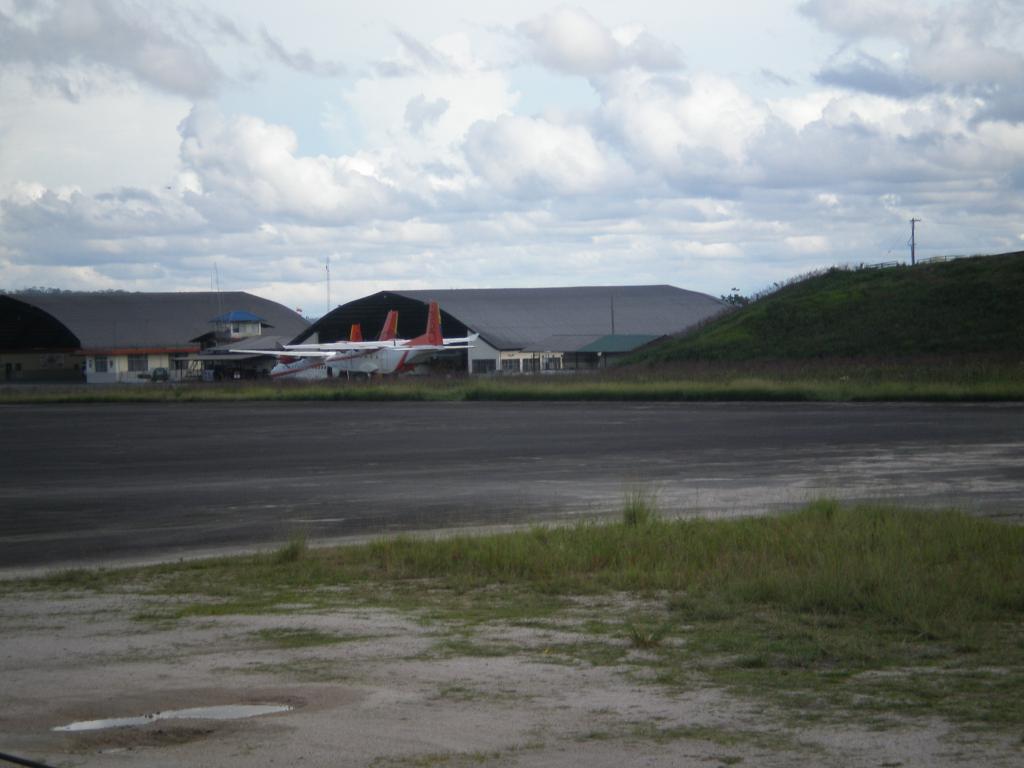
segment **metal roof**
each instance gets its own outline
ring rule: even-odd
[[[190,346],[190,340],[208,333],[211,318],[238,311],[256,314],[273,326],[278,333],[294,338],[309,325],[301,316],[281,304],[243,292],[111,293],[71,293],[13,293],[6,297],[39,309],[56,319],[77,338],[79,347],[86,350],[93,349],[153,348]]]
[[[574,352],[600,338],[600,335],[590,334],[583,335],[565,334],[555,334],[523,348],[523,352]]]
[[[232,355],[231,349],[264,350],[275,352],[283,350],[285,345],[291,342],[292,336],[268,335],[261,335],[242,338],[223,344],[207,348],[204,352],[212,354]]]
[[[608,335],[594,341],[575,351],[582,353],[628,353],[663,336],[659,335],[649,335],[637,334],[627,335],[617,334],[615,335]]]
[[[599,337],[611,334],[659,336],[679,332],[721,311],[725,304],[712,296],[667,285],[644,285],[640,286],[600,286],[544,288],[419,290],[387,292],[424,302],[437,301],[444,312],[480,334],[484,341],[498,349],[522,349],[534,346],[553,335],[570,335]]]

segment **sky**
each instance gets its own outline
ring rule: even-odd
[[[154,291],[242,289],[316,316],[334,305],[382,290],[667,283],[716,295],[756,292],[776,282],[831,265],[909,261],[910,218],[917,218],[917,257],[1024,251],[1024,3],[1017,0],[718,0],[713,3],[612,0],[560,5],[532,0],[374,0],[227,0],[171,3],[142,0],[0,0],[0,288]]]

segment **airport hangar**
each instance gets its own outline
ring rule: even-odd
[[[451,338],[480,333],[468,351],[442,352],[434,367],[476,373],[523,373],[601,368],[609,361],[662,337],[683,331],[723,311],[725,303],[709,295],[666,285],[584,287],[384,291],[340,305],[296,337],[294,343],[323,343],[347,339],[352,325],[359,323],[364,339],[377,338],[389,310],[399,311],[399,337],[412,338],[425,332],[429,301],[440,303],[443,335]]]
[[[0,295],[0,381],[55,381],[99,383],[138,383],[150,380],[157,369],[167,369],[170,380],[248,378],[265,374],[277,360],[271,355],[229,353],[230,348],[281,350],[285,344],[348,339],[351,325],[358,322],[366,339],[376,338],[390,309],[399,311],[399,336],[410,339],[424,332],[429,301],[439,301],[445,336],[481,335],[469,350],[440,353],[434,369],[491,373],[499,371],[509,373],[586,369],[604,366],[608,360],[669,334],[678,333],[722,311],[724,304],[711,296],[666,285],[545,288],[385,291],[341,305],[312,325],[285,306],[244,292],[198,292],[160,293],[35,291]]]
[[[152,380],[154,371],[167,370],[170,380],[226,378],[259,372],[258,362],[269,368],[267,356],[255,355],[240,358],[230,355],[226,349],[243,341],[248,348],[277,349],[304,331],[309,323],[295,312],[278,303],[243,292],[193,292],[159,293],[33,291],[0,295],[0,382],[34,381],[106,383],[137,383]]]

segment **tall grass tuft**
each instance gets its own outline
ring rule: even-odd
[[[636,527],[648,525],[658,520],[657,498],[655,493],[646,489],[636,488],[628,491],[623,504],[622,523],[628,527]]]
[[[272,561],[276,564],[284,564],[295,563],[304,559],[307,555],[309,550],[307,538],[305,534],[297,533],[291,535],[287,543],[283,545],[272,554]]]
[[[635,621],[626,622],[625,627],[628,639],[633,647],[643,650],[649,650],[660,646],[669,629],[669,625],[664,623],[656,626],[646,623]]]

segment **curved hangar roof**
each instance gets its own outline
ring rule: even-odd
[[[311,326],[295,340],[300,342],[317,331],[322,342],[347,338],[351,324],[361,323],[364,338],[374,338],[379,332],[389,309],[399,311],[399,335],[408,338],[422,333],[425,327],[428,301],[437,301],[442,311],[442,326],[445,336],[459,336],[478,331],[484,341],[497,349],[510,350],[535,346],[554,335],[575,335],[591,339],[613,333],[657,336],[679,332],[721,311],[725,304],[712,296],[667,285],[639,286],[385,291],[341,305]]]
[[[292,337],[304,331],[308,324],[301,316],[281,304],[243,292],[111,293],[68,292],[8,294],[0,297],[0,349],[15,349],[57,347],[90,350],[134,349],[197,349],[196,339],[215,330],[212,321],[229,313],[242,313],[258,317],[278,335]]]

